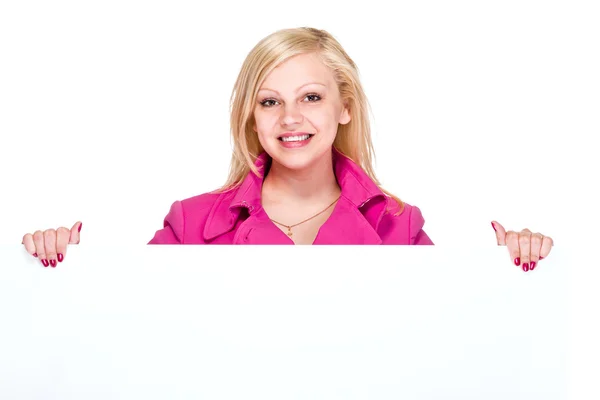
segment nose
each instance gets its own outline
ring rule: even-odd
[[[287,126],[301,124],[303,121],[303,116],[296,106],[293,104],[288,104],[283,108],[281,119],[281,126]]]

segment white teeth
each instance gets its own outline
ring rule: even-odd
[[[301,141],[306,140],[310,138],[310,135],[300,135],[302,136],[298,136],[282,137],[281,140],[285,142]]]

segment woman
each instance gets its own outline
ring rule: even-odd
[[[149,244],[404,244],[409,245],[434,244],[423,229],[424,220],[419,208],[408,204],[381,188],[372,168],[372,148],[367,103],[356,66],[337,41],[327,32],[311,28],[279,30],[260,41],[246,58],[234,87],[231,102],[231,132],[235,143],[228,182],[218,190],[173,203],[162,228],[156,232]],[[507,245],[512,260],[525,271],[533,270],[540,259],[547,256],[552,246],[552,239],[525,229],[519,233],[506,231],[499,223],[494,221],[498,244]],[[29,253],[40,258],[45,267],[63,261],[68,243],[78,243],[82,222],[77,222],[72,229],[62,228],[24,235],[23,242]]]

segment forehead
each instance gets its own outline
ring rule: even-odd
[[[301,54],[290,58],[275,68],[266,78],[261,87],[277,90],[293,90],[310,82],[316,82],[324,84],[328,86],[335,83],[333,73],[320,59],[315,53]]]

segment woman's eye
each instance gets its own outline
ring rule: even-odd
[[[267,100],[263,100],[260,104],[265,107],[270,107],[274,104],[271,103],[277,102],[275,100],[271,99],[265,99]]]
[[[266,99],[260,102],[261,106],[269,108],[272,107],[277,104],[277,101],[273,99]],[[305,96],[305,99],[308,99],[308,102],[316,102],[320,100],[321,100],[321,96],[317,94],[309,94]]]

